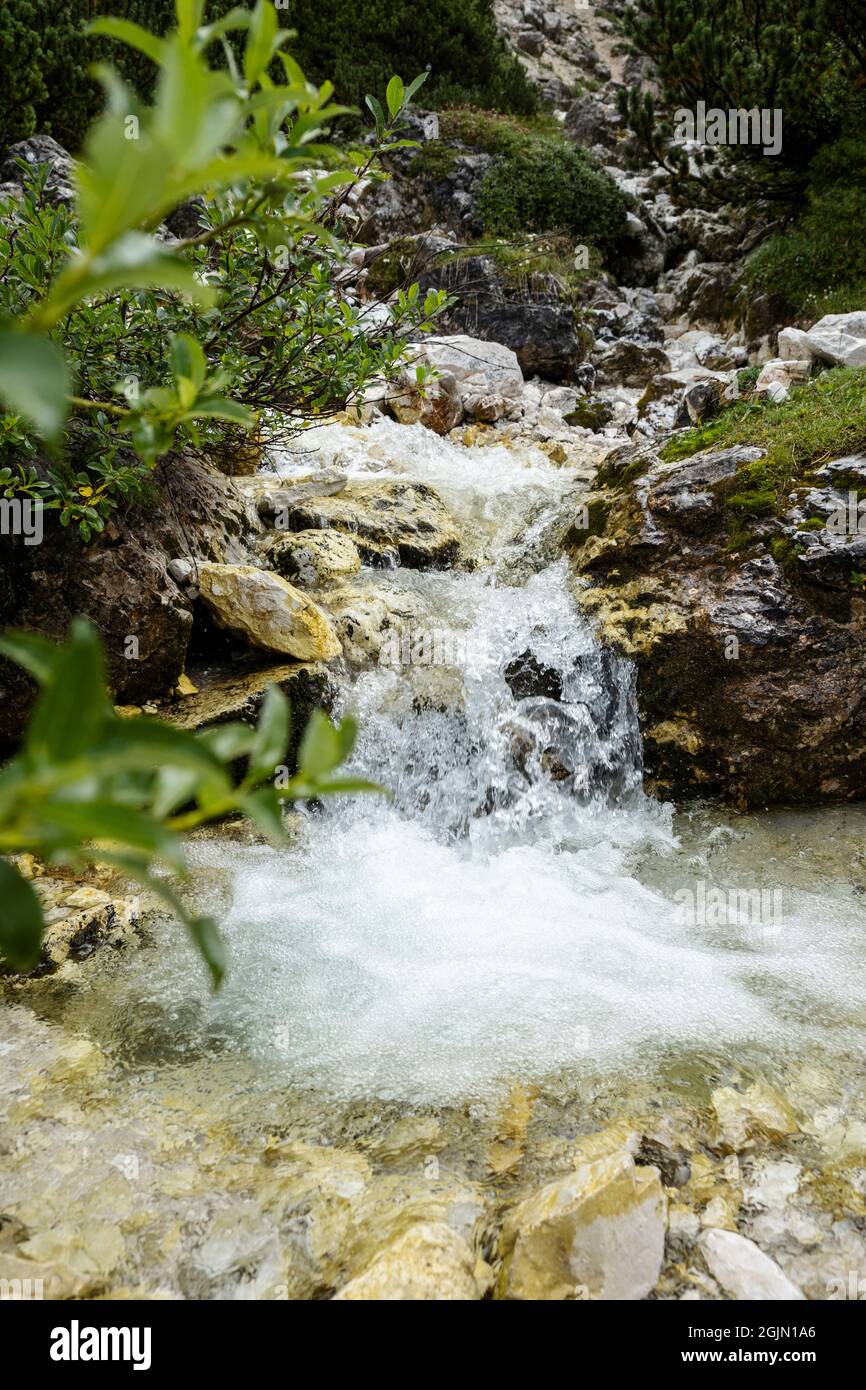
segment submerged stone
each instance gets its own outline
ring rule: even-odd
[[[476,1278],[476,1260],[468,1244],[448,1226],[440,1223],[417,1223],[384,1250],[361,1275],[352,1280],[335,1295],[335,1301],[426,1301],[479,1300],[482,1291]]]

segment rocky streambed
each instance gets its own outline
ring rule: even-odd
[[[866,1105],[862,1076],[866,997],[863,927],[865,813],[860,807],[747,813],[698,805],[681,811],[645,795],[633,662],[600,642],[586,610],[587,580],[573,559],[573,528],[609,442],[567,424],[561,410],[533,440],[519,421],[461,426],[449,437],[382,419],[318,429],[235,489],[266,567],[248,551],[175,568],[173,581],[195,612],[187,692],[168,707],[189,727],[254,710],[269,676],[306,702],[356,710],[363,730],[354,760],[394,794],[293,812],[291,850],[278,852],[238,825],[209,830],[191,843],[191,893],[220,919],[230,947],[230,978],[215,1000],[175,926],[107,880],[85,886],[37,878],[54,914],[48,954],[37,978],[3,982],[0,1118],[0,1277],[41,1279],[52,1294],[193,1298],[845,1298],[866,1257]],[[275,620],[268,575],[305,599],[279,620],[311,647],[252,668],[237,658],[236,635]]]

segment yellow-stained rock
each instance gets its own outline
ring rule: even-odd
[[[457,1301],[478,1300],[481,1296],[486,1270],[483,1263],[479,1266],[468,1244],[448,1226],[442,1223],[417,1223],[385,1249],[362,1274],[353,1279],[336,1294],[335,1301]],[[481,1275],[482,1286],[476,1277],[476,1271]]]
[[[785,1098],[764,1082],[757,1080],[743,1092],[739,1092],[729,1087],[719,1088],[712,1093],[711,1102],[717,1118],[720,1140],[723,1147],[735,1152],[757,1140],[777,1141],[797,1131],[797,1121],[793,1110]]]
[[[262,553],[274,570],[288,580],[307,588],[315,588],[335,581],[357,572],[361,565],[358,549],[350,537],[336,530],[306,529],[298,532],[278,532],[268,535],[262,545]]]
[[[265,650],[283,653],[305,661],[330,659],[340,654],[341,646],[331,622],[313,601],[278,575],[253,566],[217,564],[203,561],[199,566],[199,588],[202,599],[219,625],[235,633],[254,646]]]
[[[665,1197],[657,1169],[636,1167],[630,1153],[620,1152],[583,1165],[567,1176],[547,1185],[506,1214],[500,1242],[502,1262],[497,1294],[503,1298],[534,1300],[594,1299],[633,1300],[645,1297],[657,1282],[662,1266],[665,1226]]]

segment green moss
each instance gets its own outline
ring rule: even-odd
[[[534,274],[553,274],[577,303],[583,285],[597,274],[601,266],[601,256],[595,248],[590,249],[587,268],[577,265],[574,241],[566,236],[528,236],[513,239],[497,238],[485,238],[459,247],[442,255],[437,261],[438,266],[479,256],[488,257],[494,261],[504,281],[518,289]]]
[[[749,393],[753,390],[761,371],[760,366],[753,366],[741,369],[737,373],[737,389],[742,396]]]
[[[586,503],[586,526],[576,524],[570,528],[566,540],[566,545],[575,548],[579,548],[591,537],[596,537],[604,534],[611,507],[610,501],[604,497],[598,496],[591,496]]]
[[[588,429],[594,432],[598,432],[608,424],[613,416],[613,410],[609,402],[602,400],[596,400],[587,399],[578,402],[576,408],[565,417],[566,423],[570,425]]]
[[[725,505],[730,509],[754,515],[764,515],[771,514],[775,511],[776,503],[776,496],[775,491],[757,491],[738,493],[727,498]]]
[[[804,531],[812,531],[823,530],[827,524],[824,519],[817,517],[811,517],[797,524],[797,530]]]
[[[441,140],[431,140],[422,145],[409,164],[408,173],[414,177],[427,178],[436,181],[442,181],[448,177],[458,157],[459,151]]]
[[[384,252],[369,265],[366,275],[367,286],[377,297],[384,298],[413,279],[413,268],[418,258],[417,243],[411,238],[401,238],[391,243]]]
[[[771,538],[769,547],[774,559],[783,566],[789,565],[803,552],[805,547],[796,543],[785,537],[776,536]]]

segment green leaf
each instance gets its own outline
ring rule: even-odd
[[[174,290],[182,293],[195,302],[208,306],[214,302],[216,292],[198,278],[193,267],[176,254],[172,253],[150,236],[137,232],[127,232],[107,247],[104,253],[94,259],[84,280],[77,288],[74,302],[106,290],[127,287],[138,289],[153,287]],[[64,280],[60,277],[57,294],[62,296]]]
[[[157,64],[161,63],[165,46],[165,42],[136,23],[120,18],[107,16],[98,18],[85,26],[85,32],[96,35],[115,39],[141,52]]]
[[[365,98],[365,103],[368,107],[373,115],[377,127],[377,131],[381,131],[384,127],[386,123],[383,109],[380,102],[374,96],[367,94]]]
[[[20,875],[15,867],[0,858],[0,951],[14,970],[24,972],[32,970],[39,961],[44,923],[40,904],[32,885]]]
[[[274,787],[266,785],[250,793],[243,798],[240,809],[262,830],[271,841],[277,844],[284,844],[286,837],[282,820],[280,799]]]
[[[247,776],[257,782],[271,774],[276,766],[282,763],[288,746],[290,722],[290,710],[288,700],[278,687],[270,685],[263,700],[257,724],[254,741],[250,751]]]
[[[172,374],[176,378],[185,378],[192,382],[198,392],[203,385],[207,374],[207,363],[204,351],[198,341],[189,334],[178,333],[171,336],[169,356]]]
[[[405,92],[404,105],[408,105],[412,98],[427,79],[429,75],[429,70],[418,75],[409,85]]]
[[[201,780],[200,773],[187,768],[174,766],[164,766],[158,771],[152,805],[152,810],[155,817],[162,819],[194,799]]]
[[[210,917],[188,919],[186,924],[191,937],[203,958],[209,970],[214,988],[219,989],[225,976],[227,964],[227,955],[225,945],[215,922]]]
[[[258,0],[250,21],[244,53],[244,75],[247,85],[251,89],[268,66],[274,53],[278,29],[277,15],[274,6],[266,0]]]
[[[191,39],[202,20],[204,4],[204,0],[175,0],[175,6],[177,25],[181,37],[185,42]]]
[[[197,399],[187,413],[187,418],[216,418],[228,420],[247,429],[253,428],[256,422],[256,414],[238,402],[222,397]]]
[[[66,359],[61,349],[46,336],[17,332],[3,328],[0,332],[0,398],[14,412],[26,418],[44,439],[53,443],[60,437],[68,411],[68,397],[71,391],[71,376]]]
[[[155,856],[178,868],[183,867],[183,845],[180,839],[149,814],[121,804],[117,801],[105,799],[76,802],[48,801],[41,810],[45,820],[73,833],[80,843],[103,840]]]
[[[389,113],[392,119],[398,114],[404,102],[405,92],[403,81],[399,76],[393,75],[388,84],[386,91],[386,99]]]
[[[202,739],[159,721],[142,718],[110,720],[97,753],[109,764],[113,761],[119,769],[153,769],[162,764],[185,768],[203,775],[225,777],[221,756]]]
[[[217,38],[221,38],[227,33],[233,30],[249,28],[250,12],[243,7],[235,7],[226,15],[210,24],[200,28],[197,36],[199,47],[203,50]]]
[[[347,716],[337,728],[321,711],[315,710],[306,727],[302,738],[298,756],[300,776],[312,781],[316,781],[344,761],[351,751],[358,731],[355,721]]]
[[[196,735],[196,741],[202,744],[222,763],[229,763],[248,753],[256,738],[256,731],[248,725],[238,722],[232,722],[205,730]]]
[[[76,619],[71,626],[69,638],[61,650],[52,674],[38,696],[27,733],[26,748],[29,757],[40,763],[61,763],[73,760],[93,745],[109,711],[101,646],[94,628],[83,619]]]

